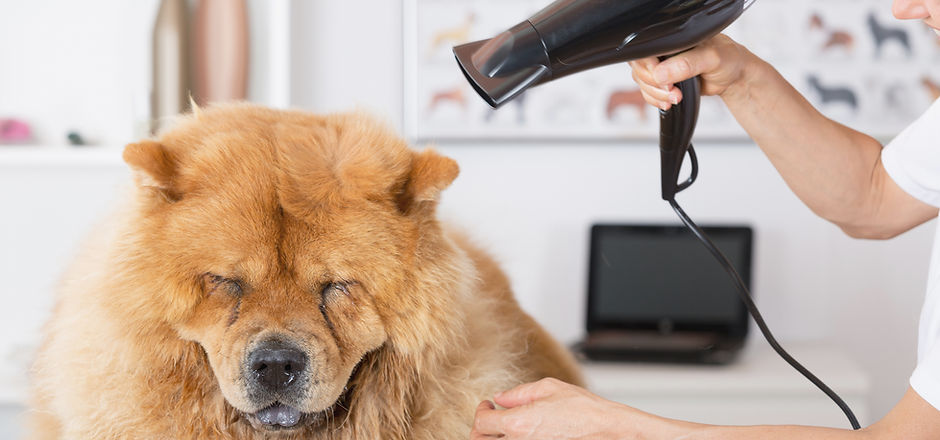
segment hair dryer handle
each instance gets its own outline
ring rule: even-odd
[[[668,110],[660,110],[660,142],[661,164],[662,196],[663,200],[672,200],[677,192],[685,188],[692,181],[686,182],[681,185],[677,182],[683,159],[690,147],[697,119],[700,102],[700,80],[698,76],[679,82],[677,86],[682,93],[683,100]]]

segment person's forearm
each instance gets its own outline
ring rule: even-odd
[[[849,231],[870,216],[873,170],[880,159],[881,145],[876,139],[835,122],[822,115],[771,66],[757,57],[749,54],[748,70],[739,83],[722,94],[722,98],[739,123],[766,154],[792,190],[812,211]]]
[[[665,418],[624,406],[614,407],[610,414],[606,414],[607,420],[617,420],[622,425],[616,426],[608,438],[628,438],[638,440],[777,440],[806,439],[823,440],[923,440],[940,438],[940,412],[916,393],[913,388],[909,388],[901,400],[887,415],[877,422],[860,430],[854,430],[791,425],[739,426],[709,425]],[[621,435],[617,433],[636,433],[632,435]]]
[[[788,440],[800,438],[818,440],[859,440],[872,438],[866,430],[855,431],[829,428],[802,426],[709,426],[702,427],[687,435],[678,438],[682,440],[752,440],[756,439],[767,440]]]
[[[784,425],[734,426],[710,425],[665,418],[635,410],[632,414],[637,419],[624,418],[629,426],[642,426],[647,429],[644,434],[636,438],[643,440],[756,440],[790,440],[800,438],[819,440],[868,440],[878,438],[869,428],[858,430],[839,429],[810,426]],[[620,428],[622,432],[630,432],[625,428]]]
[[[784,425],[732,426],[711,425],[666,418],[632,409],[626,417],[619,417],[624,426],[618,427],[613,432],[630,432],[631,427],[640,426],[644,427],[643,434],[633,437],[639,440],[756,440],[790,440],[800,438],[819,440],[868,440],[878,438],[869,428],[858,430],[839,429],[810,426]],[[619,438],[614,434],[610,438]]]

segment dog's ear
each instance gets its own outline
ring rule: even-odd
[[[136,181],[139,186],[153,189],[168,201],[173,202],[179,200],[180,196],[173,184],[177,169],[177,162],[161,143],[150,140],[145,140],[140,142],[127,145],[123,153],[123,159],[133,169]]]
[[[415,153],[412,159],[411,167],[403,187],[398,197],[398,206],[402,213],[409,215],[424,207],[436,205],[440,192],[450,185],[459,173],[459,167],[453,159],[443,156],[429,149],[419,153]]]

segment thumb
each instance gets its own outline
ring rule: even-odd
[[[557,387],[554,385],[557,380],[551,379],[543,379],[538,381],[519,385],[511,389],[495,395],[493,400],[497,404],[505,408],[513,408],[519,406],[528,404],[532,402],[549,396],[555,392]]]

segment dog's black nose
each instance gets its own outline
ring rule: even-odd
[[[251,352],[248,358],[248,368],[253,380],[264,388],[270,391],[284,390],[292,386],[305,371],[307,364],[307,356],[301,350],[280,342],[266,342],[261,344]]]

